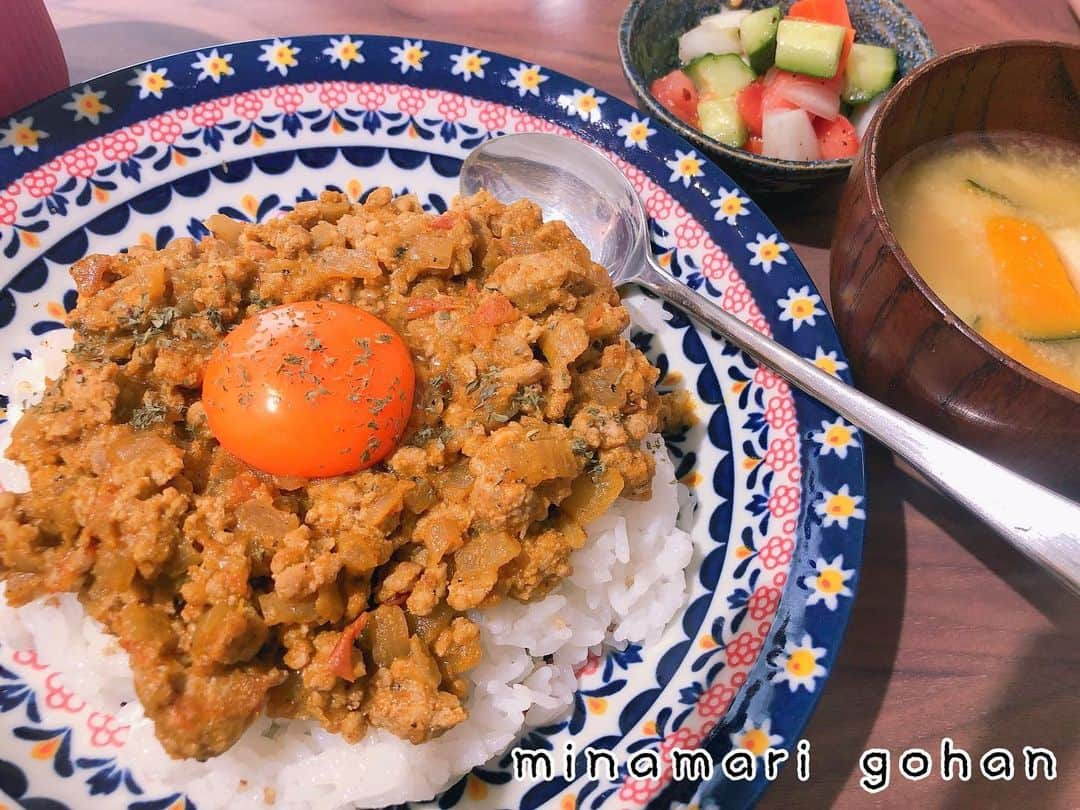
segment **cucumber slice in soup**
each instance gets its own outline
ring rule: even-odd
[[[879,46],[856,43],[852,47],[846,67],[842,97],[847,103],[858,104],[867,102],[892,86],[897,68],[897,54],[894,49]]]
[[[742,60],[737,54],[709,54],[694,60],[685,70],[701,95],[708,95],[724,98],[736,95],[742,88],[754,81],[756,77],[753,71]]]
[[[740,25],[740,38],[751,67],[758,73],[764,73],[773,65],[775,57],[777,29],[781,19],[780,7],[776,6],[751,13],[743,19]]]
[[[736,99],[731,96],[723,98],[712,98],[699,102],[697,109],[702,132],[708,136],[733,147],[742,147],[747,139],[747,129],[738,112]]]
[[[835,25],[792,19],[784,19],[778,24],[776,45],[775,64],[780,69],[820,78],[831,78],[836,75],[847,29]]]

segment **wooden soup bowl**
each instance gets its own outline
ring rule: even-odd
[[[1011,130],[1080,142],[1080,47],[1057,43],[1018,41],[968,48],[934,59],[904,78],[887,97],[869,130],[845,188],[831,247],[831,297],[835,320],[856,381],[861,389],[938,431],[1068,496],[1080,500],[1080,395],[1033,372],[998,350],[952,313],[923,280],[903,252],[886,219],[879,193],[879,178],[903,156],[922,144],[956,133]]]

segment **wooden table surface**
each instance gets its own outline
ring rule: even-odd
[[[760,804],[766,808],[874,807],[965,808],[1017,807],[1080,808],[1080,626],[1077,601],[957,507],[897,467],[885,450],[873,445],[868,452],[869,510],[862,581],[844,646],[818,708],[805,733],[814,748],[812,781],[800,784],[788,768]],[[126,64],[217,42],[291,33],[368,32],[459,41],[546,64],[632,102],[617,59],[616,30],[625,3],[590,0],[388,0],[251,0],[244,2],[213,0],[46,0],[64,46],[73,82]],[[935,751],[945,735],[977,757],[990,748],[1004,747],[1018,755],[1025,744],[1054,749],[1060,766],[1057,782],[990,782],[977,775],[968,783],[931,778],[911,783],[895,776],[890,789],[871,797],[859,787],[858,755],[867,747],[889,748],[895,757],[913,745]],[[1065,0],[908,0],[940,51],[1014,37],[1080,41],[1080,29]],[[806,214],[771,212],[823,291],[828,289],[829,211]]]

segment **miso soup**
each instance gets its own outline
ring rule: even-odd
[[[903,250],[924,279],[950,309],[995,346],[1036,372],[1080,392],[1080,146],[1063,141],[1017,134],[970,134],[948,138],[920,147],[893,166],[882,179],[880,190],[886,216]]]

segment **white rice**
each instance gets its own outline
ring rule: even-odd
[[[126,657],[71,594],[13,609],[6,606],[0,582],[0,643],[36,651],[44,662],[63,662],[64,683],[96,709],[110,712],[132,727],[121,758],[149,792],[184,790],[201,810],[264,808],[264,788],[276,792],[275,810],[302,810],[350,805],[369,807],[429,799],[472,768],[502,754],[527,727],[547,724],[567,715],[577,683],[574,671],[592,651],[655,642],[685,601],[687,585],[684,573],[693,553],[690,535],[676,527],[676,518],[687,497],[658,436],[647,441],[657,460],[652,501],[642,503],[620,500],[610,512],[589,527],[589,543],[573,556],[574,573],[540,603],[526,604],[510,601],[473,615],[481,625],[484,659],[470,674],[473,688],[467,703],[469,719],[440,737],[416,747],[383,730],[372,730],[355,746],[309,722],[259,719],[228,752],[206,763],[171,760],[163,751],[136,698]],[[27,406],[40,398],[45,378],[59,373],[72,338],[67,331],[50,333],[30,359],[20,359],[0,371],[0,391],[9,392],[8,423],[0,426],[0,451],[8,445],[11,427]],[[24,470],[6,459],[0,463],[0,483],[8,490],[24,491],[28,485]]]

